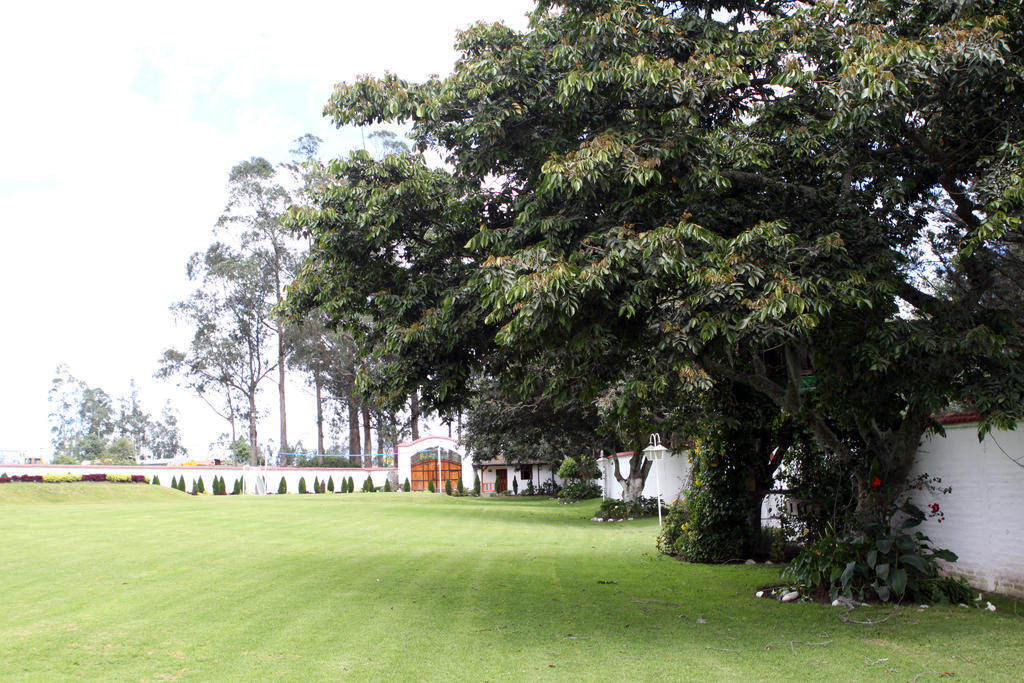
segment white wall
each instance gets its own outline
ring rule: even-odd
[[[394,472],[396,468],[266,468],[246,469],[242,467],[220,466],[117,466],[77,465],[18,465],[0,464],[0,473],[11,475],[23,475],[113,473],[134,475],[139,474],[149,477],[159,476],[161,486],[169,487],[172,479],[184,477],[187,491],[191,491],[196,480],[202,477],[206,491],[212,493],[212,483],[215,476],[224,478],[227,491],[231,493],[236,479],[243,478],[247,494],[253,492],[256,477],[261,476],[265,478],[268,492],[276,494],[281,478],[286,480],[288,493],[298,493],[299,479],[304,477],[308,491],[312,492],[315,477],[325,482],[333,478],[334,491],[340,490],[342,478],[352,477],[356,491],[360,490],[368,474],[376,487],[382,487],[390,471]]]
[[[951,572],[962,576],[978,589],[1024,597],[1024,459],[1024,429],[994,432],[978,443],[976,424],[946,425],[946,437],[932,436],[926,439],[919,450],[913,476],[924,473],[941,478],[940,487],[952,487],[950,494],[930,494],[926,491],[914,493],[915,502],[922,508],[936,502],[945,516],[944,520],[928,519],[919,528],[937,547],[950,549],[960,557],[950,568]]]
[[[662,500],[670,505],[689,484],[690,474],[690,465],[687,451],[677,454],[670,454],[652,464],[642,493],[644,497],[656,497],[658,493],[658,480],[660,476]],[[623,491],[622,486],[615,477],[614,463],[610,457],[600,460],[601,474],[600,484],[605,498],[622,499]],[[620,454],[616,456],[619,461],[620,473],[624,476],[628,476],[630,455]]]

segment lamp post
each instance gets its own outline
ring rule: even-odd
[[[657,490],[657,500],[659,524],[659,529],[662,525],[661,497],[660,474],[660,469],[658,463],[669,450],[661,444],[660,436],[657,432],[650,435],[650,444],[642,451],[645,457],[653,462],[656,474]]]

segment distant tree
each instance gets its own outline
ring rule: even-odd
[[[200,286],[189,299],[173,306],[176,315],[191,324],[195,331],[188,351],[166,350],[157,376],[167,378],[177,376],[219,414],[231,422],[233,439],[236,414],[245,417],[249,426],[249,465],[256,465],[259,451],[257,433],[258,411],[256,401],[262,382],[276,368],[276,359],[267,350],[273,324],[270,308],[274,284],[258,255],[246,255],[220,243],[213,243],[204,254],[194,254],[189,263],[188,271],[190,278],[199,280]],[[214,391],[224,398],[225,413],[206,396]],[[233,397],[241,397],[248,408],[239,410]]]
[[[216,224],[217,232],[228,235],[239,248],[237,260],[251,264],[266,281],[258,293],[264,297],[260,305],[262,323],[273,331],[276,338],[276,362],[270,363],[278,372],[278,391],[281,450],[288,451],[285,386],[286,368],[286,348],[282,320],[269,313],[270,307],[282,303],[284,289],[294,273],[296,260],[295,245],[281,223],[282,216],[292,201],[290,194],[279,181],[276,169],[266,159],[255,157],[232,167],[229,176],[229,197],[225,209]]]

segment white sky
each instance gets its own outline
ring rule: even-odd
[[[168,307],[192,291],[183,269],[189,254],[205,249],[225,202],[227,174],[233,165],[254,155],[285,162],[292,140],[309,131],[325,139],[325,155],[336,156],[361,145],[358,130],[335,130],[320,116],[334,83],[389,70],[413,81],[451,72],[455,31],[479,20],[498,21],[523,29],[531,0],[339,2],[182,2],[160,5],[136,2],[8,2],[0,27],[0,227],[0,288],[4,312],[0,326],[0,451],[50,452],[47,393],[58,364],[67,364],[73,375],[116,396],[127,392],[130,378],[140,385],[144,408],[156,416],[168,397],[181,414],[181,429],[191,457],[206,458],[208,444],[227,428],[200,400],[152,377],[163,349],[186,344],[190,331],[176,327]],[[316,445],[311,393],[293,387],[289,396],[289,439]],[[276,390],[269,382],[262,397],[267,413],[260,426],[261,442],[277,436]]]

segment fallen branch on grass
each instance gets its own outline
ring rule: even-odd
[[[896,610],[895,608],[894,610],[886,614],[886,616],[878,620],[870,620],[862,621],[849,618],[846,614],[838,614],[837,619],[844,623],[850,623],[862,625],[876,625],[885,622],[895,614]]]
[[[767,644],[764,648],[766,650],[770,650],[773,646],[780,645],[789,645],[793,654],[795,655],[795,645],[824,646],[830,645],[833,641],[832,639],[821,642],[817,642],[797,641],[793,640],[789,641],[778,641]]]

